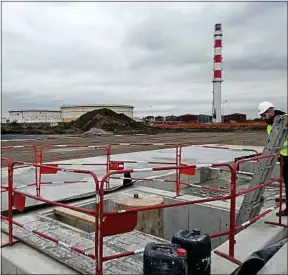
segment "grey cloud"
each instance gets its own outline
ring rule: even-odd
[[[286,3],[244,3],[232,3],[228,6],[231,10],[224,17],[219,14],[222,20],[224,31],[224,59],[227,69],[236,70],[252,70],[256,69],[265,70],[287,70],[287,64],[287,28],[286,24],[287,16],[284,9]],[[171,11],[170,13],[164,14],[160,17],[150,18],[138,25],[127,37],[124,46],[131,46],[139,49],[139,57],[131,63],[131,68],[135,69],[148,66],[153,67],[173,65],[175,66],[196,65],[204,64],[211,61],[212,57],[211,52],[211,29],[208,36],[199,22],[200,16],[189,14],[183,14]],[[227,57],[225,54],[227,49],[240,46],[239,52],[227,52]],[[213,13],[212,8],[213,4],[204,10],[208,13]],[[211,17],[211,16],[206,18],[209,23]],[[140,56],[140,50],[145,52]],[[283,25],[279,29],[279,23]],[[213,21],[210,26],[216,23]],[[278,51],[273,50],[277,47]]]
[[[233,59],[233,62],[228,62],[225,66],[227,70],[251,70],[266,71],[277,70],[286,72],[287,70],[287,58],[284,57],[286,56],[271,56],[268,54],[264,55],[260,54],[261,55],[256,55],[248,56],[247,55],[245,59],[241,58]]]
[[[143,114],[150,111],[150,105],[162,114],[201,113],[211,113],[212,92],[213,28],[215,23],[222,22],[224,31],[223,66],[223,99],[228,99],[229,103],[225,107],[227,112],[247,112],[252,116],[257,115],[255,110],[260,100],[269,100],[281,106],[287,106],[287,13],[285,4],[257,3],[246,3],[114,3],[53,3],[30,3],[26,5],[13,2],[13,9],[3,2],[3,31],[2,35],[3,55],[3,111],[7,112],[8,108],[57,108],[64,104],[110,103],[117,104],[130,104],[135,106],[135,114]]]
[[[54,70],[56,68],[60,68],[64,71],[92,71],[104,73],[108,71],[115,71],[115,66],[113,66],[113,56],[109,56],[109,52],[102,48],[98,48],[89,44],[85,44],[75,41],[71,44],[62,45],[52,44],[43,44],[38,42],[30,41],[26,38],[20,35],[12,34],[4,30],[2,34],[3,52],[3,60],[4,66],[8,69],[23,69],[34,72],[39,70],[46,71]],[[24,52],[26,56],[22,56]]]
[[[274,19],[277,19],[277,16],[282,12],[287,13],[287,3],[285,2],[248,2],[244,5],[239,7],[239,5],[233,14],[227,21],[232,27],[236,26],[236,27],[242,24],[249,24],[251,20],[254,24],[256,19],[257,20],[258,20],[265,24],[265,20],[263,20],[266,16],[271,17],[269,18],[274,17]],[[269,25],[270,24],[274,22],[269,20],[268,20]]]

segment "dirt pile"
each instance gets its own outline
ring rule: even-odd
[[[74,127],[80,129],[85,133],[93,128],[101,129],[106,131],[115,133],[120,134],[155,134],[163,131],[162,130],[154,127],[149,126],[141,122],[137,122],[127,116],[123,114],[119,114],[109,109],[103,108],[104,109],[94,110],[86,113],[77,119],[77,120],[70,123],[71,127]]]
[[[85,137],[101,136],[110,136],[114,134],[112,132],[108,132],[102,129],[96,128],[91,128],[89,131],[85,132],[80,136]]]

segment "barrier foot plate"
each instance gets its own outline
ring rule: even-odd
[[[3,248],[9,246],[11,246],[19,242],[19,240],[12,240],[12,242],[10,243],[8,242],[4,244],[0,244],[2,245],[0,247]]]
[[[281,223],[281,224],[278,222],[279,223],[275,222],[266,221],[263,223],[268,224],[269,224],[277,226],[281,226],[285,228],[288,228],[288,227],[287,223],[286,225]]]
[[[219,256],[220,256],[228,260],[229,260],[234,263],[238,265],[241,265],[242,263],[241,261],[223,252],[216,250],[213,252],[218,255]]]

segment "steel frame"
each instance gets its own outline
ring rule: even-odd
[[[105,150],[105,151],[107,155],[107,148],[104,146],[87,145],[69,144],[61,144],[57,145],[45,144],[40,147],[40,148],[38,156],[39,158],[38,164],[45,165],[52,165],[52,163],[46,164],[44,164],[44,153],[45,149],[62,148],[92,148],[98,150]],[[108,163],[84,163],[80,164],[74,163],[59,163],[53,162],[53,165],[60,166],[73,166],[71,165],[78,166],[105,166],[107,172],[108,167]],[[42,175],[46,173],[42,173],[41,167],[36,170],[39,170],[39,187],[43,184],[52,184],[56,182],[42,182]],[[67,181],[62,183],[68,183],[70,184],[74,183],[87,182],[85,181],[71,181],[67,182]],[[40,189],[39,191],[39,196],[40,194]]]
[[[30,148],[32,149],[33,157],[32,162],[34,163],[38,163],[37,160],[37,149],[36,145],[17,145],[13,146],[3,146],[1,147],[1,151],[4,150],[10,150],[24,148]],[[39,194],[40,196],[40,188],[38,180],[38,171],[35,167],[35,183],[32,183],[28,185],[27,186],[36,186],[36,192],[37,196]],[[27,187],[25,186],[21,186],[18,188],[22,189],[20,188]],[[26,166],[24,164],[23,168],[28,166]],[[7,192],[4,190],[0,192]],[[10,158],[9,161],[11,162]]]
[[[10,175],[8,183],[8,217],[1,215],[1,220],[4,220],[8,222],[8,233],[9,239],[8,243],[0,246],[10,246],[14,244],[13,237],[13,224],[46,239],[64,247],[73,251],[81,254],[86,256],[95,261],[95,274],[99,274],[97,268],[99,267],[98,260],[98,251],[99,219],[98,215],[99,209],[99,203],[97,203],[94,211],[83,208],[65,204],[49,200],[37,195],[30,194],[19,191],[15,188],[13,188],[13,170],[17,164],[23,167],[28,167],[30,166],[38,168],[47,168],[52,169],[63,172],[85,174],[90,175],[93,179],[95,183],[95,187],[96,201],[99,193],[99,181],[95,173],[91,171],[87,170],[71,169],[66,169],[53,166],[37,164],[33,163],[21,162],[18,161],[11,163],[8,159],[7,164],[9,167]],[[15,196],[20,197],[25,199],[21,202],[25,208],[25,202],[26,198],[31,198],[38,201],[41,201],[49,205],[61,207],[69,209],[90,215],[95,216],[95,254],[89,254],[84,250],[80,248],[72,246],[62,242],[61,241],[50,236],[42,233],[36,230],[31,230],[27,228],[22,224],[13,220],[13,206],[15,206],[15,202],[16,200]]]
[[[153,146],[158,147],[162,146],[170,148],[175,148],[175,162],[152,162],[146,161],[148,162],[134,161],[121,161],[125,164],[126,163],[142,163],[158,165],[161,164],[179,166],[181,161],[180,162],[179,145],[172,143],[112,143],[114,144],[109,144],[107,147],[107,158],[108,168],[109,166],[110,168],[112,147],[119,146]],[[179,196],[180,192],[179,186],[180,187],[179,181],[180,183],[180,174],[178,169],[176,169],[176,180],[169,180],[169,182],[175,182],[176,191],[176,195]],[[109,183],[110,177],[106,177],[106,188],[109,188]],[[106,170],[107,174],[111,171],[110,169]]]

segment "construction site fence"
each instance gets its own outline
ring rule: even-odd
[[[100,213],[99,215],[101,220],[107,220],[109,217],[123,215],[118,220],[126,221],[126,225],[128,226],[129,222],[133,224],[132,212],[134,215],[134,224],[137,225],[137,213],[141,211],[146,211],[155,209],[166,208],[211,202],[216,201],[230,200],[230,215],[229,230],[210,235],[211,238],[214,238],[226,235],[229,237],[229,251],[227,255],[224,253],[216,250],[215,253],[235,263],[239,264],[241,263],[234,255],[236,241],[235,237],[238,230],[246,228],[247,226],[260,219],[278,207],[281,209],[282,197],[282,187],[279,188],[280,195],[280,199],[279,203],[247,221],[239,226],[236,226],[236,198],[247,193],[264,187],[274,182],[279,182],[281,187],[282,185],[282,179],[281,178],[272,179],[266,182],[260,183],[256,186],[243,191],[237,192],[236,189],[236,182],[237,168],[240,163],[251,160],[258,160],[269,157],[275,157],[275,154],[270,154],[272,155],[251,157],[250,159],[237,161],[234,165],[226,164],[211,164],[210,167],[217,167],[226,166],[231,172],[231,185],[229,194],[222,196],[212,198],[208,198],[191,201],[180,202],[155,206],[131,208],[115,212],[104,212],[103,204],[104,202],[104,187],[105,177],[109,177],[116,174],[122,173],[143,172],[160,171],[172,169],[191,169],[193,170],[204,166],[202,165],[187,165],[183,168],[182,166],[174,167],[163,167],[136,169],[126,169],[122,171],[114,171],[109,173],[102,179],[100,187]],[[99,259],[100,267],[104,261],[115,259],[144,252],[143,250],[133,251],[128,251],[106,257],[103,256],[103,240],[106,235],[103,229],[103,224],[100,224],[100,231],[99,240],[100,244],[99,251],[100,258]],[[275,225],[286,226],[282,224],[281,215],[278,223],[274,223]]]
[[[50,199],[50,200],[37,195],[29,194],[28,193],[19,191],[14,185],[14,175],[13,171],[16,169],[20,169],[26,167],[32,167],[55,170],[62,172],[90,175],[95,183],[95,194],[99,194],[99,181],[95,173],[88,170],[70,169],[66,169],[53,166],[36,164],[34,163],[21,162],[17,161],[12,163],[7,159],[2,159],[2,161],[6,161],[9,173],[8,183],[8,187],[5,186],[8,192],[8,201],[7,199],[8,212],[8,216],[1,215],[1,220],[8,222],[8,242],[0,245],[3,247],[12,245],[18,241],[13,238],[13,225],[21,228],[28,232],[32,233],[36,235],[74,252],[79,253],[95,261],[95,267],[99,266],[98,261],[98,232],[99,218],[98,214],[99,210],[99,204],[97,203],[94,210],[87,210],[87,209],[57,202]],[[95,247],[94,254],[88,253],[83,249],[76,246],[72,246],[62,241],[40,231],[31,229],[13,219],[13,208],[21,212],[26,208],[26,197],[41,202],[50,206],[60,207],[72,210],[95,217]],[[96,269],[94,274],[98,274]],[[3,194],[2,196],[2,204],[3,202]]]
[[[160,165],[183,166],[187,165],[182,160],[182,156],[183,148],[188,147],[194,147],[210,149],[217,149],[237,151],[249,151],[258,154],[256,150],[252,149],[248,149],[240,147],[226,146],[199,145],[185,144],[158,143],[115,143],[105,146],[70,144],[56,144],[58,145],[44,144],[39,148],[35,145],[4,146],[1,150],[9,150],[23,148],[32,148],[33,156],[32,162],[36,164],[47,165],[55,167],[80,166],[84,167],[87,166],[104,166],[105,172],[106,174],[115,170],[123,170],[127,164],[135,164]],[[112,160],[113,150],[116,147],[123,147],[121,146],[132,147],[138,146],[142,147],[171,148],[175,149],[175,160],[172,162],[124,160]],[[60,148],[75,149],[84,148],[104,151],[106,156],[106,161],[98,163],[93,162],[89,163],[76,162],[72,160],[71,162],[53,162],[45,163],[45,150],[59,149]],[[17,187],[20,189],[30,186],[35,186],[37,196],[41,195],[41,185],[60,184],[87,183],[87,180],[80,181],[78,180],[72,180],[60,182],[54,181],[43,181],[43,175],[49,175],[54,174],[55,170],[39,166],[35,166],[35,181],[36,182]],[[175,183],[176,196],[180,196],[181,185],[189,186],[204,190],[213,191],[224,193],[228,191],[215,188],[192,184],[181,181],[181,175],[191,176],[195,175],[195,169],[175,169],[175,180],[171,179],[158,179],[157,181]],[[128,180],[154,181],[157,179],[145,178],[131,178],[131,174],[127,179],[127,173],[125,177],[113,177],[113,179]],[[106,179],[106,190],[110,189],[110,177]],[[228,170],[221,169],[221,171],[231,172]],[[28,167],[24,165],[16,168]],[[8,190],[2,190],[2,192],[6,192]],[[205,167],[209,167],[209,165],[205,165]]]
[[[95,216],[95,255],[89,254],[79,247],[72,247],[48,235],[42,233],[36,230],[29,231],[66,248],[82,254],[88,257],[95,262],[96,274],[103,274],[103,262],[135,254],[141,253],[145,250],[128,251],[107,256],[103,256],[104,237],[128,232],[134,230],[137,224],[137,213],[143,211],[204,203],[216,201],[230,200],[230,213],[229,226],[228,230],[209,235],[212,238],[228,235],[229,248],[228,255],[216,249],[215,253],[237,264],[242,262],[235,258],[235,246],[236,242],[235,237],[238,231],[245,228],[251,224],[277,208],[281,209],[282,197],[282,186],[283,182],[281,177],[262,182],[252,188],[237,192],[236,185],[236,181],[237,167],[240,163],[251,160],[260,160],[264,158],[279,156],[274,154],[263,156],[257,156],[240,160],[232,165],[228,164],[219,163],[208,165],[211,167],[226,167],[231,173],[230,191],[224,196],[172,203],[154,206],[133,208],[117,211],[106,212],[104,209],[104,197],[106,181],[109,177],[118,174],[175,170],[190,169],[194,170],[205,165],[188,164],[185,166],[167,166],[150,168],[130,169],[117,170],[111,171],[104,176],[100,182],[97,177],[92,171],[75,169],[66,169],[53,166],[21,162],[10,163],[8,159],[2,159],[8,166],[10,175],[8,179],[8,216],[1,216],[2,219],[8,222],[8,241],[5,245],[11,245],[16,242],[13,239],[13,225],[21,227],[28,230],[25,226],[13,220],[13,207],[22,212],[25,208],[25,198],[27,197],[47,204],[53,206],[59,206],[90,215]],[[18,191],[13,184],[14,179],[13,172],[17,167],[31,166],[72,173],[88,174],[93,177],[95,184],[95,193],[96,205],[95,210],[90,210],[49,200],[42,197]],[[274,182],[279,182],[279,187],[280,198],[279,203],[258,215],[253,217],[241,225],[236,225],[236,198],[239,196],[271,184]],[[288,227],[282,223],[281,215],[277,224],[270,222],[275,225]],[[282,157],[279,164],[283,166],[283,161]]]
[[[182,160],[182,156],[183,148],[188,147],[194,147],[210,149],[217,149],[237,151],[249,151],[258,154],[256,150],[252,149],[248,149],[240,147],[226,146],[195,145],[189,144],[158,143],[157,143],[115,143],[104,146],[69,144],[52,145],[48,144],[42,145],[38,151],[36,145],[33,145],[34,155],[33,163],[46,165],[44,160],[45,154],[45,150],[49,149],[50,150],[62,148],[69,148],[73,149],[84,148],[104,151],[106,156],[106,161],[98,163],[93,162],[89,163],[70,162],[49,162],[49,164],[57,167],[74,166],[103,166],[106,174],[115,170],[123,170],[127,164],[144,164],[156,166],[166,165],[177,166],[183,166],[187,165]],[[126,160],[113,160],[112,157],[114,148],[123,146],[128,147],[134,147],[136,146],[154,148],[171,148],[175,149],[175,160],[171,162]],[[162,180],[166,182],[175,183],[176,196],[180,195],[181,184],[190,185],[181,181],[181,175],[193,176],[196,171],[181,169],[183,170],[175,169],[175,180],[170,179]],[[41,192],[41,185],[48,184],[59,183],[61,182],[46,182],[42,180],[44,174],[49,173],[46,168],[35,168],[36,195],[40,196]],[[107,191],[110,187],[110,178],[107,178],[105,187]],[[152,179],[136,178],[132,180],[142,180],[153,181]],[[213,188],[205,187],[200,187],[211,191],[215,191]],[[66,181],[65,183],[79,183],[79,181]],[[10,146],[9,148],[16,147],[20,148],[22,146]],[[126,180],[125,176],[117,179]],[[218,188],[217,191],[222,192]]]
[[[108,160],[107,147],[105,146],[90,145],[68,144],[50,145],[52,144],[45,144],[41,146],[39,150],[37,164],[53,166],[57,167],[78,166],[84,167],[87,166],[103,166],[107,174],[109,171],[109,164]],[[53,161],[46,164],[44,160],[45,156],[45,150],[62,149],[66,149],[64,148],[71,149],[83,149],[87,148],[88,149],[100,151],[104,151],[107,160],[104,162],[98,162],[100,163],[94,162],[89,163],[75,162],[75,160],[74,160],[62,162],[57,162]],[[43,175],[48,174],[49,174],[49,169],[41,167],[37,168],[35,168],[39,170],[39,178],[40,186],[44,184],[53,184],[58,183],[56,184],[67,183],[71,184],[74,183],[85,183],[88,181],[84,181],[54,182],[56,181],[49,182],[45,182],[41,179],[43,179]],[[53,169],[52,172],[50,173],[53,173]]]

